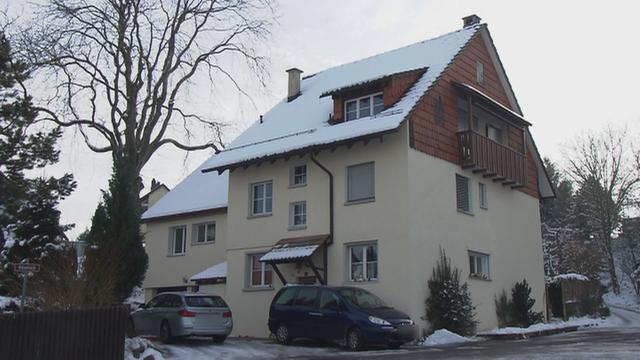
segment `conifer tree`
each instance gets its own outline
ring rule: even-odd
[[[440,256],[436,265],[428,282],[429,296],[426,301],[426,316],[433,330],[445,329],[461,335],[472,335],[475,331],[477,323],[474,319],[474,313],[475,307],[472,303],[470,294],[467,283],[460,284],[460,274],[458,269],[452,266],[450,260],[443,249],[440,249]]]
[[[525,278],[523,281],[516,283],[512,291],[512,296],[510,308],[511,310],[511,319],[518,325],[525,328],[535,323],[542,322],[543,320],[543,316],[541,312],[534,312],[532,309],[535,303],[535,299],[532,299],[530,295],[532,290],[527,282]]]

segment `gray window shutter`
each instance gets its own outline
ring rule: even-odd
[[[469,186],[468,185],[469,179],[460,175],[456,175],[456,199],[457,209],[467,212],[471,212],[470,211]]]
[[[371,199],[375,197],[375,177],[374,162],[362,164],[348,167],[347,176],[347,201],[353,201]]]

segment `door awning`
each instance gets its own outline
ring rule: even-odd
[[[272,264],[284,263],[301,262],[311,257],[318,248],[327,242],[329,238],[329,234],[325,234],[321,235],[317,235],[293,238],[282,239],[275,244],[270,251],[261,257],[259,261]]]

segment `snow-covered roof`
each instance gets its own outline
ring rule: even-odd
[[[228,199],[228,171],[221,174],[215,172],[207,173],[202,172],[206,161],[183,180],[142,215],[142,220],[149,220],[155,218],[187,213],[219,208],[226,207]]]
[[[192,281],[209,279],[222,278],[226,278],[227,274],[227,261],[220,263],[206,269],[205,270],[194,275],[189,279]]]
[[[569,273],[565,274],[560,274],[555,276],[551,278],[549,282],[552,283],[556,283],[562,281],[570,280],[577,281],[589,281],[588,277],[584,275],[576,273]]]
[[[265,262],[287,260],[300,259],[305,258],[311,256],[316,249],[321,245],[315,244],[313,245],[287,246],[273,248],[259,259],[260,262]]]
[[[291,102],[284,99],[262,117],[262,122],[257,121],[232,142],[229,147],[207,161],[204,170],[223,169],[231,165],[308,148],[385,132],[397,129],[417,102],[438,78],[459,52],[484,25],[476,25],[358,61],[331,68],[302,79],[301,84],[301,95]],[[331,97],[320,97],[325,93],[359,83],[363,83],[389,75],[426,67],[426,71],[407,93],[393,106],[376,115],[333,125],[329,124],[328,120],[333,108],[333,101]]]

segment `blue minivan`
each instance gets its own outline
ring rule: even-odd
[[[355,287],[337,287],[306,285],[285,286],[278,292],[271,303],[268,324],[270,330],[275,336],[277,341],[284,345],[290,344],[295,338],[307,338],[340,342],[345,344],[350,350],[357,351],[369,344],[380,344],[395,348],[416,338],[416,327],[413,321],[404,313],[387,306],[375,295],[363,289]]]

